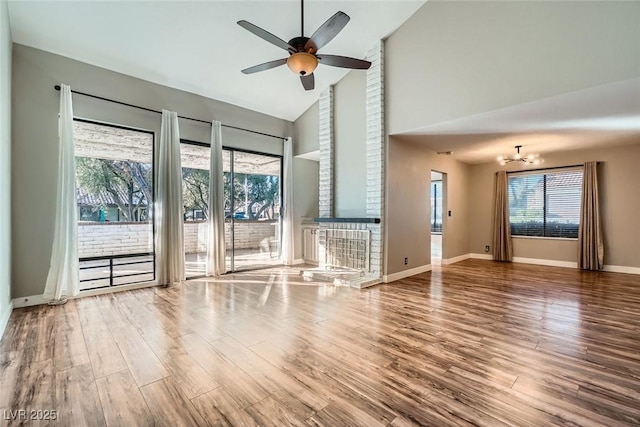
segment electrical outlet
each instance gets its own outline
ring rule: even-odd
[[[491,246],[487,245],[485,247],[485,252],[489,252],[490,251],[490,247]]]
[[[404,259],[404,265],[408,265],[408,259],[406,256]]]

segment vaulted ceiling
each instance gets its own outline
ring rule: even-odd
[[[300,2],[296,1],[112,1],[106,2],[84,1],[9,1],[9,8],[13,41],[146,80],[209,97],[289,120],[294,120],[316,101],[321,91],[339,80],[349,71],[321,65],[316,71],[316,90],[305,92],[296,76],[285,66],[252,75],[243,75],[240,70],[263,62],[286,57],[288,53],[262,40],[238,26],[237,20],[248,20],[287,41],[300,35]],[[325,53],[363,58],[376,41],[389,35],[416,11],[425,2],[412,0],[368,1],[316,1],[305,1],[305,35],[310,36],[322,23],[340,9],[352,18],[342,32],[323,49]]]

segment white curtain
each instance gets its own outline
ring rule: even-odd
[[[58,173],[56,195],[54,238],[49,270],[43,296],[47,300],[52,304],[66,302],[66,297],[78,295],[79,289],[79,269],[77,235],[77,224],[75,174],[72,95],[70,87],[62,83],[60,93],[60,107],[58,129],[59,150],[58,157]]]
[[[167,285],[184,280],[185,273],[183,231],[182,171],[181,167],[179,130],[177,113],[163,110],[161,130],[157,164],[156,177],[157,190],[155,215],[156,231],[156,247],[158,280],[161,285]]]
[[[293,265],[294,261],[294,226],[293,203],[293,167],[292,144],[292,138],[287,138],[284,142],[283,176],[282,231],[281,255],[282,261],[285,265]]]
[[[222,150],[222,140],[221,123],[213,120],[212,125],[210,167],[209,189],[210,188],[208,201],[209,205],[207,252],[207,276],[217,276],[225,273],[225,250],[224,209],[223,157]]]

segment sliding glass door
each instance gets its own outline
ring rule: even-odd
[[[155,255],[153,215],[154,187],[153,171],[154,157],[154,133],[136,129],[76,119],[74,123],[78,221],[78,236],[81,290],[85,290],[155,281]],[[280,265],[280,214],[282,158],[278,156],[232,149],[223,149],[223,156],[226,259],[226,271],[231,272]],[[181,149],[184,231],[184,246],[187,278],[206,276],[207,237],[209,212],[210,145],[182,140]]]
[[[80,290],[86,290],[151,281],[155,280],[154,229],[152,225],[154,133],[125,127],[74,119],[74,144],[76,167],[79,266]]]
[[[280,197],[281,157],[226,148],[223,151],[223,164],[225,227],[226,271],[231,272],[266,267],[280,264]],[[181,158],[183,174],[183,182],[184,246],[187,278],[206,276],[207,233],[210,210],[208,203],[210,163],[210,145],[188,141],[181,141]]]
[[[183,193],[184,240],[185,262],[185,273],[187,278],[206,276],[207,237],[208,233],[208,219],[210,214],[209,203],[210,145],[182,140],[181,148],[182,183]]]
[[[280,220],[282,158],[278,156],[235,150],[226,150],[225,159],[225,197],[227,201],[225,205],[225,228],[229,231],[228,259],[227,270],[238,271],[280,265],[280,237],[281,233]]]

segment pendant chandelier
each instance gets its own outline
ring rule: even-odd
[[[520,152],[522,145],[515,146],[516,152],[513,156],[505,156],[501,155],[497,157],[497,161],[502,165],[505,165],[512,162],[522,162],[526,164],[532,164],[537,165],[543,162],[543,159],[540,158],[538,154],[531,153],[526,155]]]

